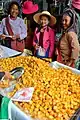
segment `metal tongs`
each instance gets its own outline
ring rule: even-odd
[[[24,68],[22,67],[17,67],[13,69],[10,71],[10,73],[14,78],[15,80],[20,78],[24,72]],[[0,81],[3,81],[4,80],[5,72],[0,72]]]

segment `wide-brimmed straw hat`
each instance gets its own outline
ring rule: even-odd
[[[38,4],[33,4],[33,2],[31,1],[25,1],[22,6],[22,12],[25,14],[31,14],[36,12],[37,10],[38,12],[39,6],[38,8]]]
[[[49,25],[51,26],[55,24],[56,24],[56,18],[53,16],[47,11],[43,11],[43,12],[35,14],[33,17],[34,21],[39,24],[40,24],[40,16],[45,15],[49,16],[50,17],[50,21]]]

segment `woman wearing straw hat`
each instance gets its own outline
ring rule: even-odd
[[[33,17],[35,22],[39,24],[39,25],[38,29],[37,27],[34,34],[33,43],[34,51],[34,55],[41,58],[52,58],[53,57],[54,47],[55,37],[55,33],[53,29],[49,27],[49,25],[52,26],[56,23],[56,18],[53,16],[47,11],[43,11],[43,12],[35,14]]]

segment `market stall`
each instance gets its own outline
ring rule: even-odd
[[[80,95],[79,97],[80,91],[80,71],[77,70],[66,66],[61,64],[57,62],[54,62],[50,64],[49,63],[35,57],[27,56],[29,57],[21,56],[17,56],[19,57],[9,58],[5,59],[5,58],[0,61],[0,66],[2,66],[4,71],[8,70],[9,71],[17,67],[23,67],[24,69],[24,73],[18,80],[17,79],[13,88],[11,84],[10,85],[10,81],[6,80],[5,82],[5,79],[1,85],[0,83],[0,89],[2,84],[8,88],[12,88],[9,92],[7,88],[7,93],[5,90],[5,95],[12,99],[12,100],[16,106],[20,107],[20,111],[24,111],[22,113],[26,114],[25,119],[26,120],[27,120],[29,114],[30,120],[33,118],[35,120],[35,119],[42,120],[70,120],[73,115],[78,108],[80,108]],[[26,93],[27,89],[32,87],[33,88],[34,88],[30,101],[25,101],[23,102],[19,100],[23,100],[24,96],[30,95]],[[22,89],[26,89],[25,92],[21,93],[19,97],[15,99],[13,99],[16,93],[20,93]],[[79,120],[80,118],[80,110],[79,113],[78,111],[79,115],[78,114],[74,115],[76,116],[76,120]],[[0,91],[4,92],[5,87],[3,87]],[[31,92],[31,90],[28,90],[28,92]],[[21,94],[23,96],[20,98]],[[23,120],[23,119],[24,118],[20,119]]]

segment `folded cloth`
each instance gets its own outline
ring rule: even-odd
[[[2,100],[0,110],[0,120],[8,120],[8,106],[10,99],[5,96],[5,97],[2,98]]]

